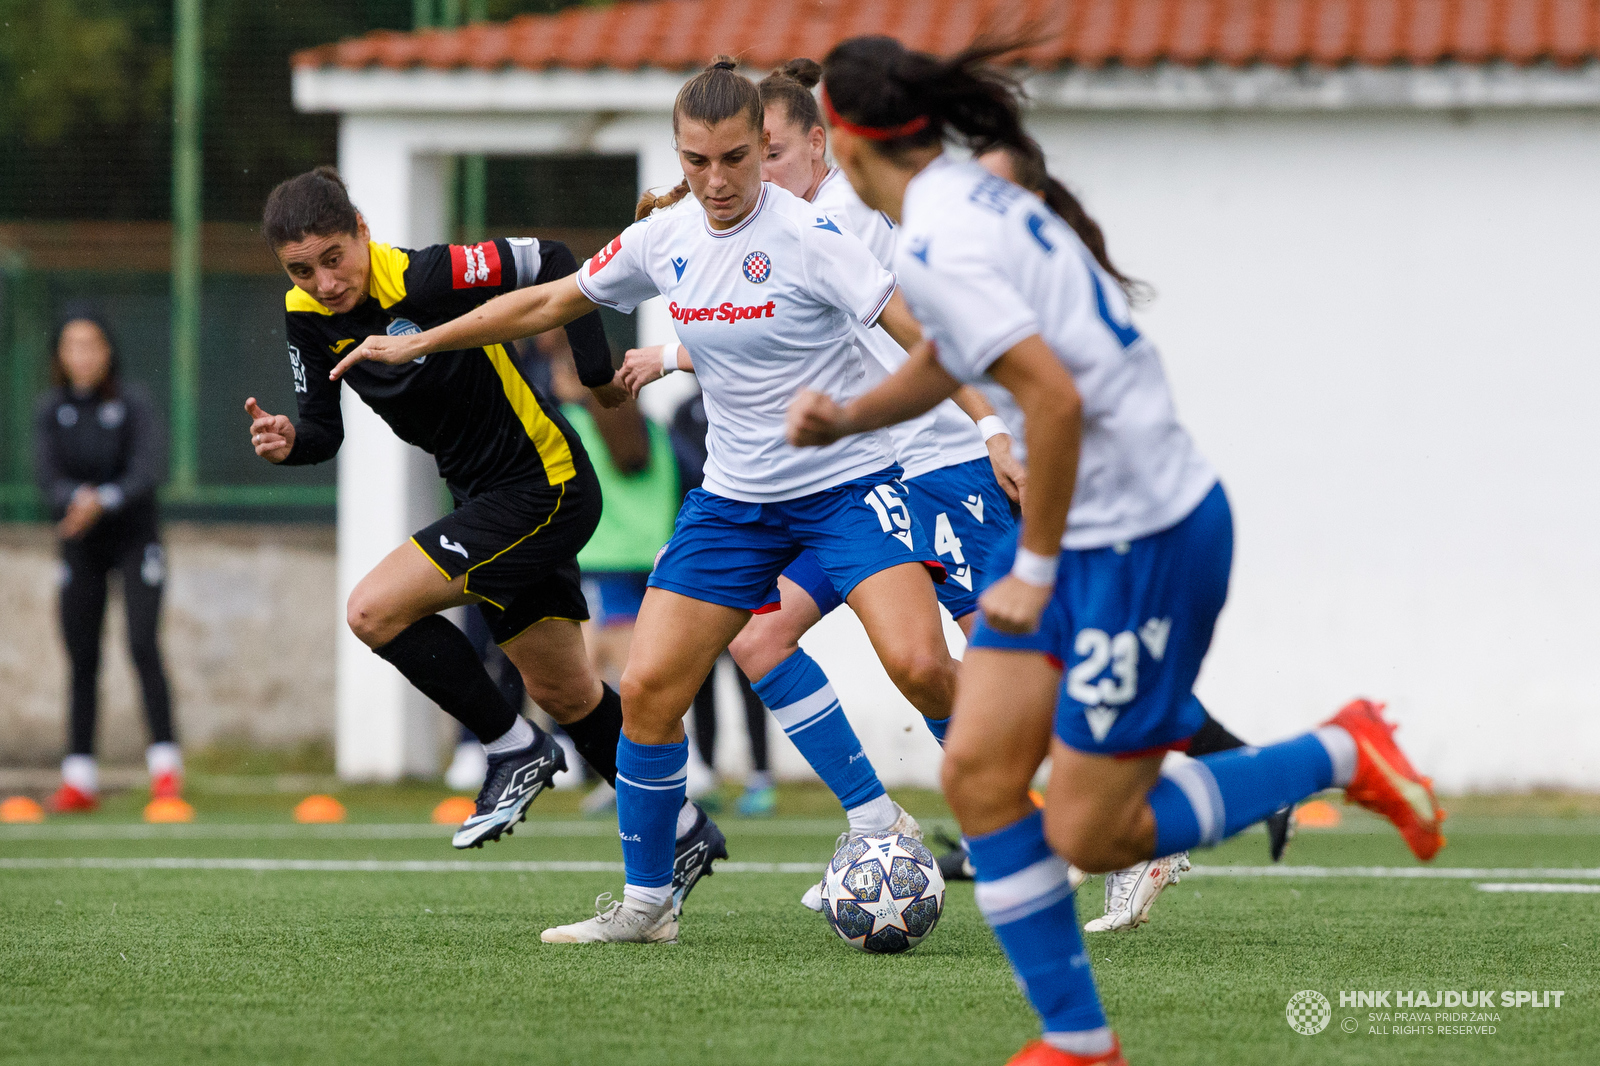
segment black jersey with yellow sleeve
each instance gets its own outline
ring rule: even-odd
[[[319,463],[333,457],[344,439],[338,383],[327,377],[342,356],[370,335],[414,333],[456,318],[497,295],[575,273],[578,263],[563,243],[525,238],[503,238],[472,245],[436,245],[412,251],[374,242],[369,245],[371,260],[367,299],[349,312],[333,313],[296,286],[286,296],[287,340],[299,411],[294,448],[284,462],[293,465]],[[589,464],[578,437],[552,403],[521,375],[504,344],[453,352],[440,352],[397,367],[362,361],[342,378],[402,439],[431,453],[458,501],[495,488],[522,483],[563,484]],[[609,347],[597,313],[591,312],[565,327],[581,378],[587,386],[609,382],[613,374]]]

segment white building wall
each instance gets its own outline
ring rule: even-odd
[[[1216,715],[1248,739],[1267,741],[1295,732],[1358,693],[1389,700],[1408,751],[1446,789],[1600,784],[1600,554],[1594,546],[1600,511],[1594,467],[1600,452],[1600,328],[1595,295],[1600,266],[1600,118],[1594,112],[1246,116],[1242,115],[1054,117],[1037,122],[1052,163],[1105,227],[1116,262],[1160,291],[1137,319],[1163,350],[1182,416],[1222,473],[1234,504],[1238,535],[1232,593],[1198,690]]]

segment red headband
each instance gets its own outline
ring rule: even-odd
[[[834,107],[824,84],[821,89],[820,99],[831,124],[854,135],[875,141],[887,141],[917,133],[927,128],[931,120],[928,115],[920,115],[902,124],[890,127],[872,127],[855,124],[845,119]]]

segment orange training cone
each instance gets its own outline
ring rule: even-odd
[[[459,825],[472,816],[476,810],[475,801],[464,796],[453,796],[442,800],[432,811],[432,823],[444,825]]]
[[[194,820],[195,811],[191,804],[176,795],[152,799],[144,808],[143,816],[146,823],[188,823]]]
[[[1300,805],[1295,812],[1295,820],[1298,827],[1318,829],[1338,827],[1342,822],[1342,815],[1338,808],[1323,800],[1310,800]]]
[[[306,824],[341,823],[346,819],[346,809],[339,801],[330,796],[318,794],[314,794],[307,797],[295,806],[293,814],[296,822]]]
[[[9,797],[0,802],[0,823],[35,823],[44,821],[45,815],[42,806],[31,798],[19,795]]]

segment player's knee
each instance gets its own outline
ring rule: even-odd
[[[380,647],[398,634],[398,629],[393,625],[390,614],[382,600],[358,585],[347,602],[347,624],[353,633],[368,647]]]
[[[892,654],[884,663],[897,688],[922,712],[930,709],[941,710],[947,713],[954,695],[956,680],[954,664],[942,647],[933,649],[910,649]],[[933,717],[943,717],[942,713]]]
[[[554,679],[545,677],[533,678],[524,672],[522,676],[529,698],[558,723],[564,724],[581,718],[593,709],[599,692],[599,683],[589,674]]]
[[[760,625],[747,625],[729,645],[729,652],[743,673],[753,681],[758,681],[796,650],[799,645],[782,635]]]
[[[1130,864],[1128,849],[1118,826],[1086,810],[1051,810],[1047,811],[1045,821],[1046,839],[1054,852],[1088,873],[1104,873],[1122,869]]]
[[[1016,806],[1019,797],[1025,801],[1030,778],[1016,766],[993,758],[993,751],[978,743],[962,743],[957,736],[947,742],[941,767],[941,786],[953,812],[963,825],[993,824],[998,811]]]

